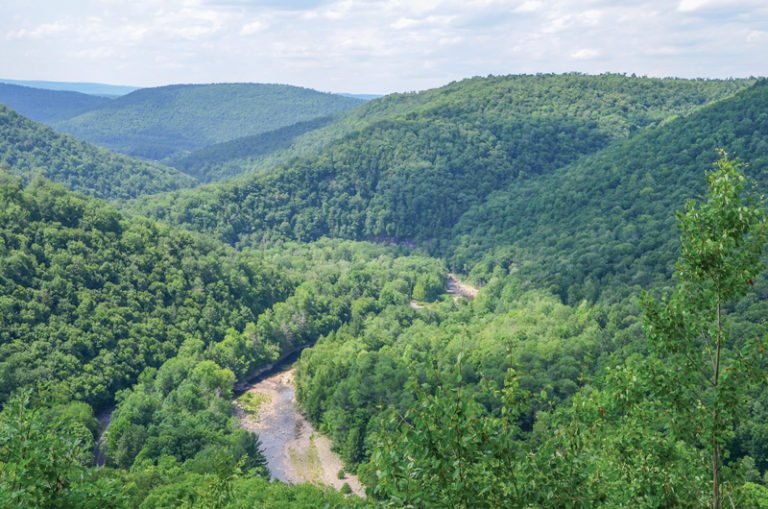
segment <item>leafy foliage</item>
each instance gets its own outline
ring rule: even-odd
[[[22,390],[6,403],[0,415],[0,503],[3,507],[92,508],[112,508],[121,507],[126,498],[114,481],[98,477],[94,471],[85,467],[91,457],[92,435],[83,422],[71,418],[66,408],[50,408],[50,402],[43,399],[44,395],[31,390]]]
[[[713,505],[715,509],[725,506],[723,452],[744,409],[744,396],[752,385],[765,378],[760,361],[764,347],[756,337],[741,345],[731,345],[723,311],[728,302],[744,295],[753,284],[768,235],[763,209],[741,198],[745,178],[724,155],[717,163],[717,170],[706,175],[709,191],[703,204],[691,201],[686,204],[685,214],[678,214],[678,223],[682,233],[682,254],[677,266],[679,283],[671,298],[660,303],[650,298],[646,299],[647,332],[651,354],[661,360],[654,368],[654,379],[674,411],[672,430],[679,436],[698,445],[712,457]]]
[[[191,234],[174,231],[143,219],[127,220],[107,204],[66,191],[61,186],[37,179],[24,191],[18,178],[3,176],[0,185],[0,363],[0,398],[4,399],[17,387],[30,387],[41,381],[52,382],[52,391],[65,400],[76,399],[104,408],[118,390],[130,386],[146,366],[158,366],[174,355],[185,340],[193,337],[207,344],[225,338],[228,328],[243,328],[269,306],[286,297],[291,285],[248,254],[239,254],[215,242]]]

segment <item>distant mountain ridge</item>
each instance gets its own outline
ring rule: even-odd
[[[325,116],[283,127],[274,130],[205,147],[180,159],[168,161],[169,165],[197,178],[203,183],[221,181],[251,173],[258,170],[259,166],[264,166],[264,161],[269,161],[271,156],[277,153],[279,158],[281,153],[290,154],[295,140],[305,134],[312,133],[335,120],[336,116]]]
[[[54,128],[115,151],[154,160],[160,160],[180,156],[203,147],[269,131],[318,117],[340,112],[364,104],[362,100],[285,85],[235,83],[203,85],[172,85],[161,87],[140,89],[73,118],[53,123]]]
[[[69,91],[57,91],[10,84],[0,83],[0,102],[29,118],[38,122],[50,123],[67,119],[108,103],[111,99],[104,97]]]
[[[22,80],[0,79],[0,83],[4,83],[28,87],[50,90],[79,92],[84,94],[105,96],[108,97],[115,97],[123,95],[139,89],[140,87],[107,84],[87,82],[66,82],[48,81]]]

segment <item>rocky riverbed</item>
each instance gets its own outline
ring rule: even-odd
[[[364,496],[364,489],[355,475],[347,474],[340,480],[337,474],[343,467],[341,460],[330,448],[331,444],[329,439],[317,432],[297,408],[293,378],[295,367],[270,376],[250,386],[246,392],[255,393],[254,399],[261,402],[255,413],[249,415],[236,399],[235,405],[241,426],[259,435],[271,474],[274,478],[287,483],[296,484],[306,482],[324,484],[339,489],[347,482],[355,494]]]

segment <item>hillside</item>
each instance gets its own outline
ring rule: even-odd
[[[746,81],[700,81],[644,79],[619,76],[545,75],[476,78],[419,94],[395,95],[372,101],[346,116],[340,123],[333,123],[305,135],[326,134],[341,126],[363,125],[360,129],[327,146],[321,152],[248,178],[136,202],[131,208],[189,229],[207,231],[232,244],[253,245],[275,239],[311,240],[323,236],[417,243],[439,252],[439,246],[451,238],[451,230],[462,215],[493,192],[517,181],[544,175],[634,133],[734,93],[750,84]]]
[[[361,100],[284,85],[250,84],[213,84],[209,85],[178,85],[141,89],[116,99],[99,108],[70,119],[52,124],[56,129],[115,151],[154,160],[176,157],[206,146],[277,129],[303,121],[353,108],[363,104]]]
[[[223,337],[228,327],[243,327],[276,302],[286,297],[288,282],[247,255],[238,254],[216,242],[186,233],[173,231],[146,220],[127,221],[108,204],[64,190],[61,186],[39,178],[23,190],[20,178],[1,173],[2,209],[0,213],[2,270],[0,274],[0,300],[2,304],[0,342],[1,397],[5,399],[15,387],[31,387],[37,382],[50,382],[69,399],[87,402],[101,409],[112,401],[117,391],[132,385],[145,366],[158,366],[171,357],[188,338],[206,342]]]
[[[0,83],[0,102],[10,108],[31,119],[39,122],[48,123],[64,120],[73,117],[109,102],[108,98],[71,91],[57,91]]]
[[[370,101],[362,106],[339,114],[327,124],[304,133],[291,128],[283,134],[279,145],[267,141],[267,152],[259,146],[260,139],[237,139],[237,150],[229,158],[224,151],[217,150],[217,156],[211,160],[209,152],[193,153],[177,163],[197,174],[203,169],[215,175],[224,174],[231,177],[259,172],[294,159],[316,153],[330,143],[382,120],[402,119],[406,114],[444,115],[448,103],[465,108],[471,115],[484,116],[487,110],[495,110],[495,122],[510,118],[547,117],[558,115],[575,116],[593,121],[599,117],[596,111],[575,111],[579,104],[588,108],[600,103],[599,111],[608,106],[612,107],[600,121],[605,129],[617,136],[623,136],[632,130],[652,125],[674,115],[683,115],[691,109],[729,95],[749,84],[752,80],[709,81],[663,80],[644,80],[615,75],[587,76],[536,75],[475,78],[418,93],[393,94]],[[561,106],[567,111],[554,112],[552,108]],[[567,102],[575,103],[574,108],[568,111]],[[219,177],[202,179],[216,182]],[[586,97],[578,97],[581,92],[586,92]],[[614,115],[616,108],[622,109],[620,113]],[[584,90],[594,86],[594,91]],[[433,114],[425,112],[434,108]]]
[[[167,161],[167,164],[198,179],[203,183],[221,181],[255,172],[275,161],[282,162],[293,156],[295,140],[308,133],[312,133],[324,126],[334,121],[334,117],[326,116],[298,123],[263,133],[209,146],[196,151],[180,159]]]
[[[26,178],[38,174],[65,185],[69,189],[102,198],[131,198],[144,194],[156,193],[195,185],[195,179],[172,168],[112,153],[106,150],[57,132],[50,128],[26,118],[7,107],[0,105],[0,163],[4,168]]]
[[[15,421],[0,432],[0,501],[35,500],[43,508],[66,499],[69,506],[79,506],[77,486],[90,486],[91,496],[106,495],[106,507],[138,507],[146,498],[148,507],[169,507],[199,496],[198,485],[207,486],[207,473],[238,459],[238,479],[258,485],[263,498],[264,461],[257,436],[238,428],[231,404],[235,382],[246,380],[249,374],[367,312],[377,297],[407,301],[409,296],[390,286],[393,280],[409,285],[426,273],[445,272],[438,261],[419,257],[402,258],[397,249],[349,243],[326,243],[313,246],[287,246],[268,254],[269,262],[253,252],[239,252],[210,238],[169,228],[147,219],[127,219],[105,202],[65,190],[62,186],[38,177],[25,189],[20,178],[0,172],[0,400],[0,422]],[[108,464],[99,477],[112,479],[113,491],[92,479],[93,470],[85,468],[100,427],[93,414],[117,406],[100,417],[111,423],[105,444]],[[307,504],[340,499],[338,493],[307,487],[297,490],[275,489],[275,503],[307,491]],[[59,489],[17,490],[13,486],[49,483],[48,476],[57,476]],[[53,458],[49,469],[35,469],[38,453]],[[17,453],[32,460],[17,464]],[[158,462],[164,470],[161,477],[155,477]]]
[[[128,507],[489,507],[703,507],[712,485],[710,447],[723,450],[723,475],[734,507],[760,507],[767,470],[764,318],[768,312],[768,282],[757,263],[768,237],[764,214],[746,194],[762,194],[768,175],[768,81],[661,80],[621,76],[544,75],[476,78],[418,94],[395,94],[334,116],[313,119],[213,147],[186,161],[201,179],[218,179],[325,144],[317,153],[226,182],[123,201],[130,218],[98,199],[73,193],[43,178],[0,175],[0,472],[0,505]],[[237,388],[269,365],[301,351],[295,374],[295,397],[317,430],[331,437],[345,464],[337,477],[354,472],[370,489],[367,501],[314,487],[269,483],[258,437],[239,428],[232,411]],[[451,268],[464,273],[480,290],[463,297],[448,292]],[[674,212],[699,195],[696,206],[687,204],[682,251]],[[92,444],[100,437],[105,467],[90,468]],[[750,163],[740,168],[715,150],[718,146]],[[107,435],[100,435],[93,408],[109,423]],[[721,372],[711,374],[714,337]],[[712,408],[723,409],[721,425],[711,426]],[[30,122],[10,111],[7,124]],[[759,183],[745,187],[739,169]],[[652,299],[670,290],[679,281],[672,298]],[[677,275],[672,261],[683,251]],[[718,172],[705,179],[715,160]]]
[[[522,180],[491,194],[485,202],[475,205],[459,220],[446,245],[452,266],[469,271],[481,258],[487,261],[474,274],[482,280],[496,263],[514,264],[538,286],[550,287],[569,302],[577,302],[582,298],[593,300],[600,294],[632,285],[648,286],[652,281],[669,273],[676,256],[677,245],[674,212],[685,200],[700,195],[704,189],[703,174],[717,157],[716,148],[722,148],[732,157],[739,157],[750,164],[744,169],[748,176],[762,184],[768,183],[768,116],[764,113],[768,107],[768,80],[763,80],[733,97],[704,108],[687,117],[673,120],[660,127],[646,131],[540,178]]]

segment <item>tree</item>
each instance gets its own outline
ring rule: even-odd
[[[644,294],[645,328],[648,340],[650,376],[655,383],[656,396],[666,402],[671,413],[669,423],[676,436],[700,447],[711,458],[712,508],[722,508],[726,495],[724,487],[727,480],[723,466],[725,445],[731,436],[750,387],[763,375],[758,361],[764,349],[759,339],[746,339],[737,344],[729,337],[726,308],[728,303],[744,295],[754,283],[754,279],[762,267],[759,261],[766,241],[766,225],[764,211],[753,197],[741,199],[746,179],[738,170],[739,164],[729,160],[722,150],[721,157],[715,164],[716,170],[707,174],[708,192],[701,201],[690,200],[686,205],[684,213],[678,212],[678,226],[681,231],[682,253],[677,265],[678,284],[671,296],[657,300]]]
[[[125,497],[113,480],[107,477],[98,477],[97,470],[84,466],[92,460],[92,434],[84,426],[65,415],[56,417],[56,413],[47,408],[51,403],[40,394],[30,389],[17,392],[6,404],[0,415],[0,507],[103,508],[122,507]]]
[[[376,496],[382,500],[378,507],[444,508],[525,507],[529,474],[527,451],[520,441],[519,416],[528,409],[529,393],[519,389],[514,371],[509,369],[503,389],[497,390],[492,382],[483,387],[484,395],[503,401],[499,416],[488,415],[482,404],[464,390],[460,373],[462,354],[459,354],[455,379],[444,383],[437,380],[433,373],[434,394],[430,394],[431,384],[418,385],[413,379],[408,387],[417,397],[417,403],[403,415],[392,409],[382,417],[383,430],[375,435],[372,461],[377,473]]]

